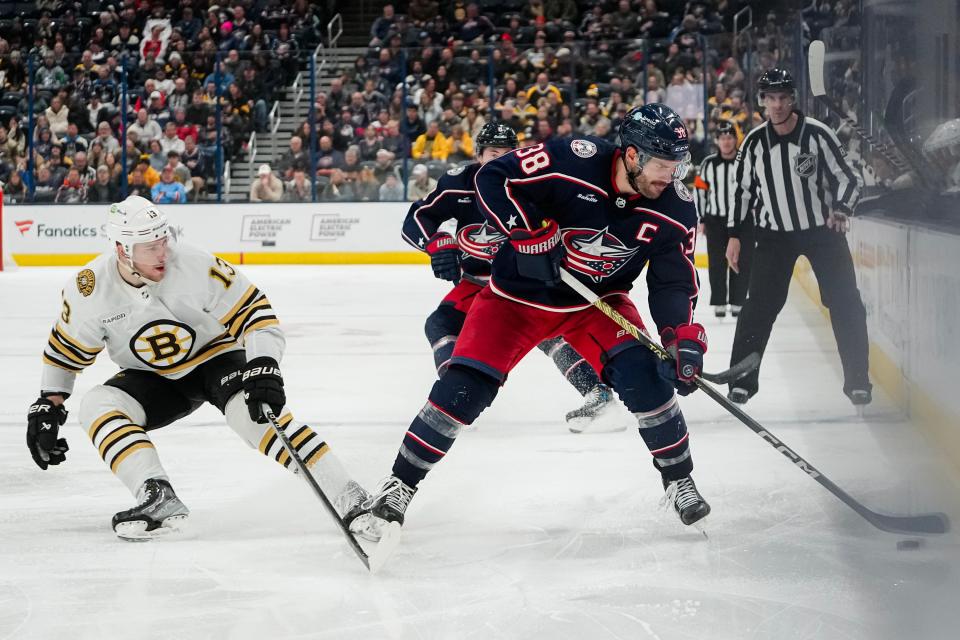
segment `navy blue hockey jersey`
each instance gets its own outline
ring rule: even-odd
[[[404,221],[402,229],[402,238],[420,251],[425,251],[430,238],[444,222],[454,219],[457,225],[455,236],[461,251],[461,264],[464,274],[474,280],[485,281],[489,279],[492,258],[507,237],[488,222],[476,207],[474,189],[474,177],[481,165],[476,163],[452,169],[441,176],[436,188],[423,199],[412,204]]]
[[[614,146],[597,138],[557,139],[514,151],[484,165],[474,176],[479,209],[503,235],[517,228],[538,229],[546,218],[558,222],[566,252],[566,268],[601,297],[627,291],[646,266],[650,310],[658,329],[691,322],[700,284],[694,262],[697,214],[691,193],[679,180],[665,189],[657,199],[617,191],[613,181],[615,163],[620,162],[620,150]],[[581,297],[564,283],[554,287],[518,275],[513,247],[507,241],[494,256],[490,285],[496,294],[536,307],[559,312],[574,311],[589,307]]]

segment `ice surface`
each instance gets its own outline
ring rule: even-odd
[[[122,542],[109,530],[110,517],[133,500],[106,468],[76,422],[76,397],[65,433],[72,447],[66,464],[40,472],[24,446],[24,416],[38,389],[40,356],[69,269],[23,269],[0,278],[0,638],[465,638],[817,639],[960,638],[960,545],[955,534],[929,539],[918,550],[896,551],[897,537],[874,529],[702,394],[681,401],[690,426],[698,486],[713,506],[707,540],[658,507],[661,485],[635,429],[613,434],[571,435],[562,418],[580,399],[542,354],[534,350],[513,374],[495,403],[424,482],[409,511],[401,548],[380,575],[367,576],[305,484],[247,448],[209,407],[152,435],[178,493],[193,512],[183,536],[139,544]],[[249,267],[245,270],[269,295],[289,335],[284,367],[289,397],[299,419],[315,424],[359,480],[370,486],[387,473],[406,426],[421,406],[433,381],[432,362],[421,326],[446,289],[422,266],[358,267]],[[900,419],[880,390],[865,422],[858,420],[842,392],[835,346],[828,325],[802,292],[794,291],[775,328],[761,378],[761,393],[745,408],[781,439],[869,507],[894,514],[944,509],[958,521],[956,476],[919,432]],[[710,333],[709,371],[726,368],[735,322],[715,320],[704,303],[700,317]],[[79,379],[77,396],[115,371],[104,357]]]

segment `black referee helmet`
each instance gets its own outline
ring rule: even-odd
[[[792,76],[788,70],[780,67],[775,67],[764,72],[759,79],[757,89],[758,102],[762,102],[765,93],[781,92],[788,93],[796,100],[796,88]]]

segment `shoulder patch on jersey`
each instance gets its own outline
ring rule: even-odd
[[[84,269],[77,274],[76,283],[78,290],[84,297],[90,296],[94,290],[96,281],[94,272],[90,269]]]
[[[466,166],[459,166],[448,170],[446,175],[455,176],[461,174],[465,170]]]
[[[693,202],[693,197],[691,193],[685,184],[679,179],[674,179],[674,186],[678,196],[683,200],[689,202]]]
[[[598,150],[597,145],[591,141],[583,139],[573,139],[570,144],[573,153],[582,158],[588,158],[595,155]]]

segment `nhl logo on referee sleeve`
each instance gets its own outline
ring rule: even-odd
[[[794,170],[797,175],[803,178],[811,177],[817,170],[817,158],[816,154],[810,153],[798,153],[794,158]]]
[[[571,149],[574,154],[582,158],[588,158],[595,155],[597,152],[597,148],[596,144],[588,140],[582,139],[575,139],[570,142]]]

